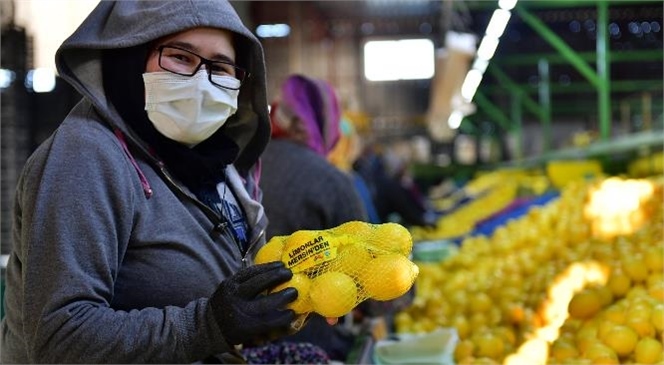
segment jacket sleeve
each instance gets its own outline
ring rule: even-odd
[[[137,204],[146,204],[138,178],[112,133],[100,124],[88,123],[83,132],[62,126],[48,143],[40,148],[26,169],[17,196],[20,218],[15,237],[22,266],[23,286],[22,327],[29,363],[102,363],[193,362],[205,356],[229,350],[207,308],[207,298],[195,300],[183,307],[147,308],[120,312],[110,307],[114,292],[114,284],[130,237]]]

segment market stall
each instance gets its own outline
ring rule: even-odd
[[[447,199],[452,201],[462,195],[474,197],[442,215],[434,229],[414,229],[414,259],[420,268],[413,305],[395,316],[395,335],[387,340],[391,345],[399,336],[400,355],[394,363],[421,363],[426,353],[439,359],[425,362],[470,364],[657,363],[661,361],[664,320],[664,244],[662,240],[663,179],[660,152],[629,162],[630,175],[608,176],[592,161],[556,161],[539,170],[498,170],[478,177]],[[373,357],[374,362],[381,363],[391,358],[379,350],[387,344],[378,340]],[[437,346],[424,347],[437,337]]]

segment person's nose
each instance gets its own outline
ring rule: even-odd
[[[208,75],[210,74],[211,67],[210,69],[209,65],[204,61],[201,61],[200,65],[198,70],[205,70]]]

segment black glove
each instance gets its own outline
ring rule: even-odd
[[[229,344],[233,345],[242,344],[254,344],[275,339],[291,332],[290,324],[296,317],[292,309],[286,309],[286,305],[296,299],[298,294],[296,289],[290,288],[266,295],[264,292],[292,278],[292,272],[284,266],[283,262],[271,262],[244,268],[222,282],[209,300],[209,304],[219,327]]]

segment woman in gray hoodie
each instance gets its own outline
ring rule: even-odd
[[[14,204],[13,250],[8,263],[6,282],[6,316],[2,323],[2,363],[174,363],[242,361],[236,345],[259,342],[289,333],[294,314],[284,307],[298,296],[293,287],[267,296],[265,292],[293,276],[281,263],[252,265],[252,257],[265,242],[264,232],[267,222],[261,203],[257,165],[270,135],[266,96],[265,65],[261,46],[226,0],[102,1],[62,45],[55,56],[59,74],[84,96],[54,133],[31,155],[20,178]]]

